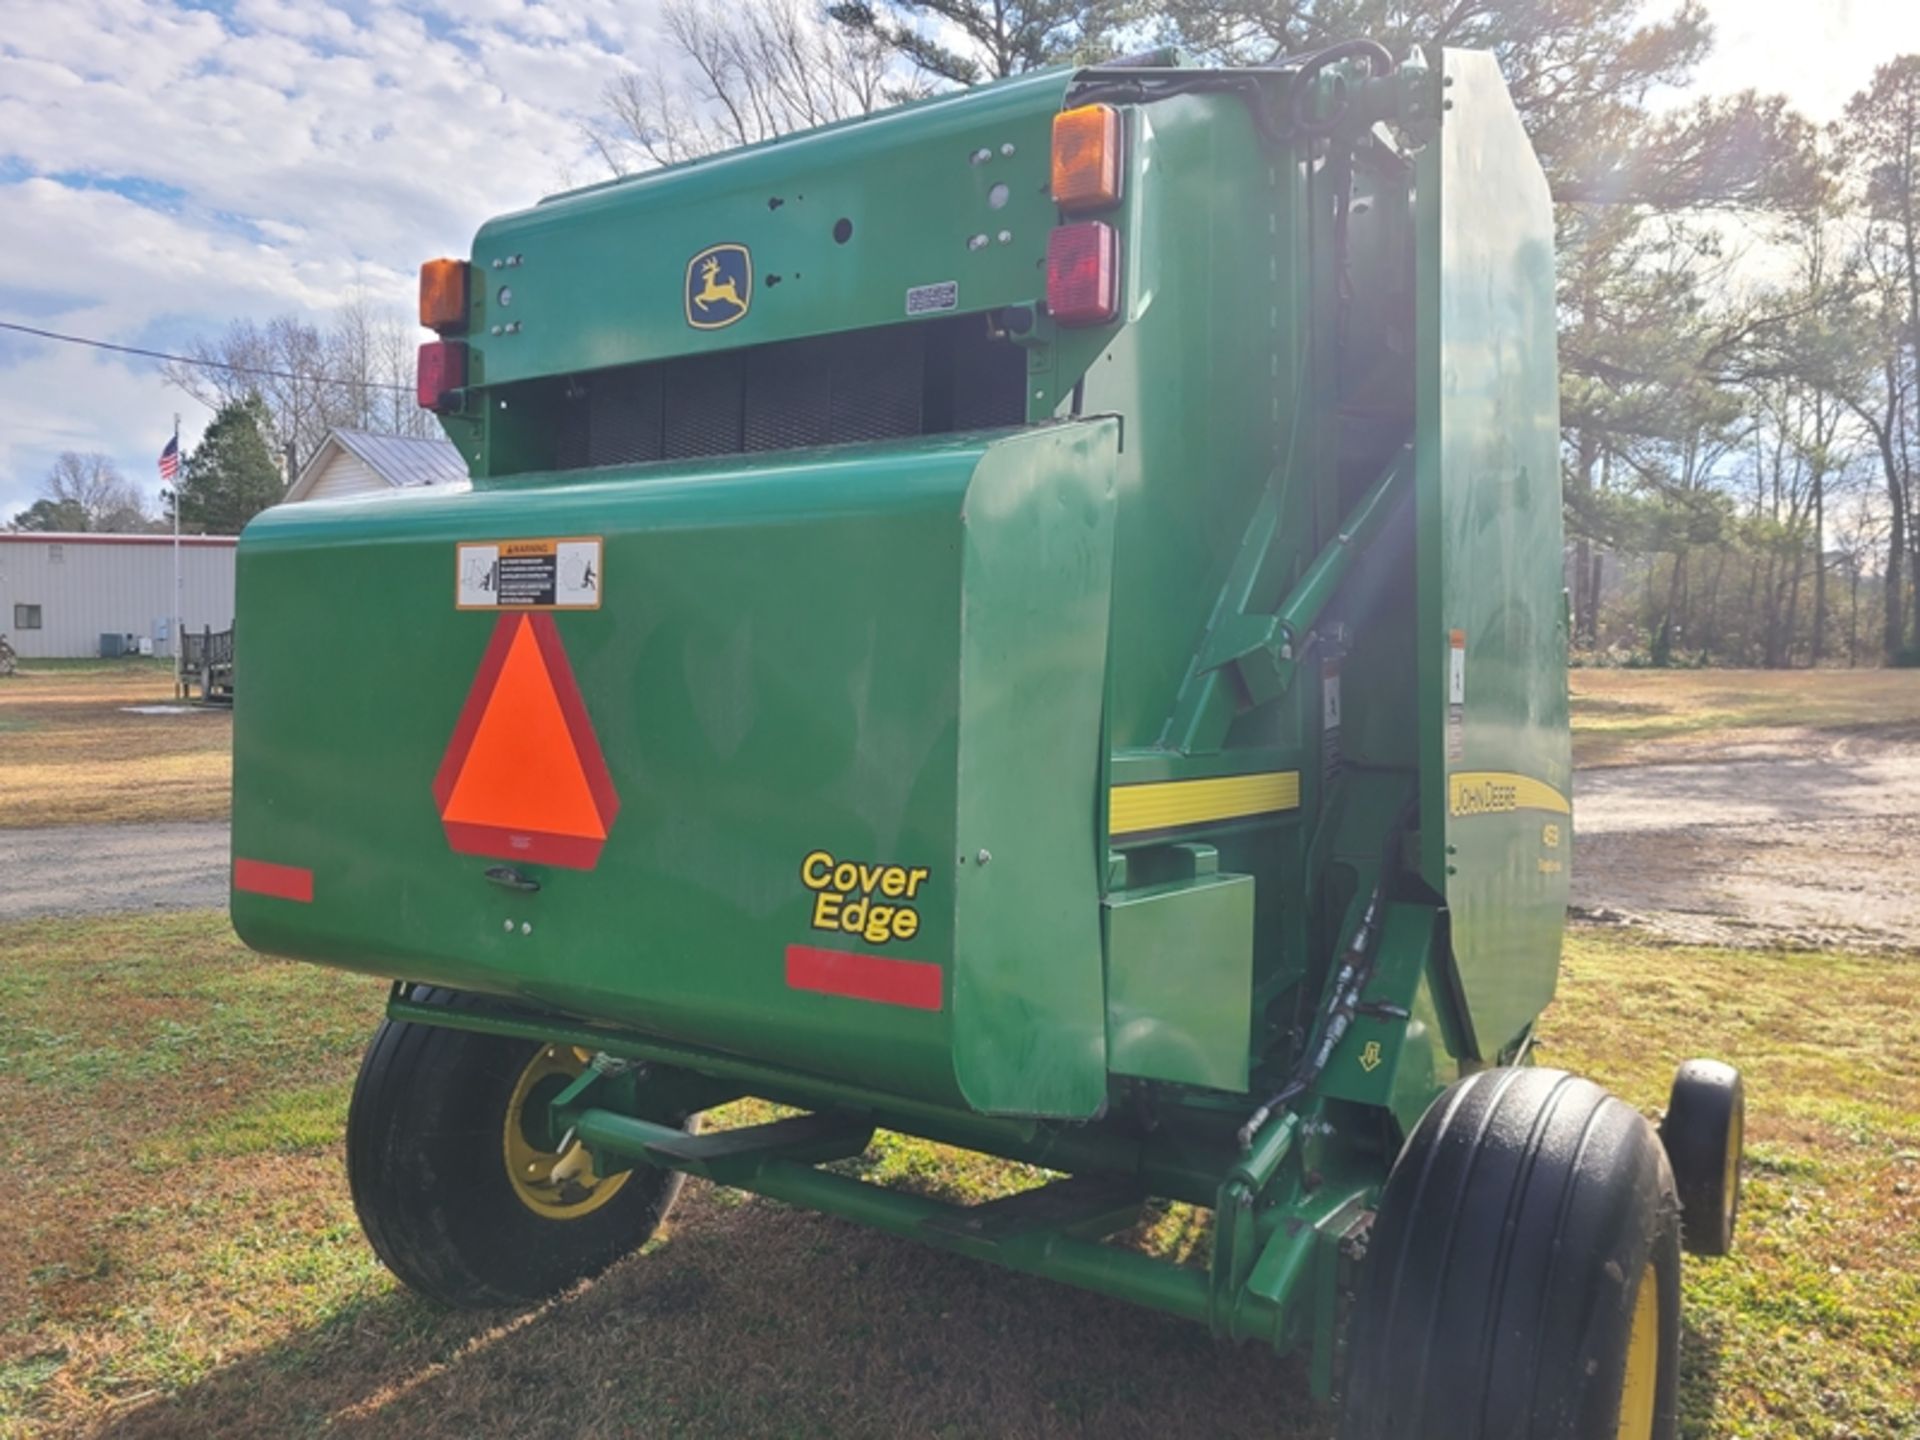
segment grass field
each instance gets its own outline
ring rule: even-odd
[[[173,703],[171,662],[131,661],[22,661],[18,674],[0,679],[0,827],[225,818],[231,781],[231,712],[218,709],[154,715],[132,714],[124,707]]]
[[[1570,672],[1575,761],[1578,766],[1619,765],[1710,754],[1714,749],[1758,742],[1787,730],[1806,729],[1841,735],[1869,730],[1920,740],[1920,670],[1634,670],[1582,668]]]
[[[370,1257],[351,1214],[339,1154],[346,1099],[358,1053],[381,1008],[383,985],[249,956],[214,913],[32,923],[0,931],[0,1436],[240,1437],[391,1433],[426,1440],[487,1434],[694,1436],[1320,1436],[1297,1368],[1253,1350],[1216,1346],[1198,1328],[692,1182],[670,1233],[596,1283],[524,1317],[451,1317],[400,1293]],[[1661,1105],[1672,1061],[1699,1052],[1737,1058],[1750,1084],[1750,1167],[1741,1251],[1731,1261],[1687,1263],[1686,1434],[1752,1440],[1920,1436],[1920,1019],[1913,961],[1654,947],[1590,931],[1571,944],[1563,992],[1544,1023],[1545,1061],[1596,1075],[1641,1107]],[[871,1175],[946,1194],[1005,1184],[1007,1168],[885,1136]],[[1206,1240],[1178,1213],[1154,1230],[1151,1244],[1203,1254]]]

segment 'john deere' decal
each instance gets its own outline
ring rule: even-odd
[[[752,291],[752,270],[750,253],[744,245],[728,243],[711,246],[694,256],[688,266],[685,283],[685,311],[688,324],[695,329],[712,330],[726,327],[743,318],[750,307]]]

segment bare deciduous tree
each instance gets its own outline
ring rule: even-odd
[[[1920,55],[1903,55],[1878,67],[1869,86],[1850,99],[1843,124],[1847,158],[1859,186],[1868,222],[1863,233],[1862,266],[1872,277],[1880,336],[1877,395],[1858,411],[1874,435],[1888,503],[1889,536],[1884,588],[1883,649],[1889,662],[1920,657],[1920,391]],[[1912,599],[1912,642],[1902,598],[1910,591]]]
[[[336,382],[329,407],[334,425],[384,433],[419,436],[438,433],[429,413],[420,409],[412,390],[418,345],[417,326],[399,312],[377,306],[363,293],[355,290],[337,311],[326,339],[327,373]]]
[[[40,484],[41,498],[33,506],[14,517],[11,528],[39,530],[63,529],[100,532],[135,532],[147,529],[149,522],[145,498],[139,489],[120,474],[109,458],[101,453],[65,451],[59,455]]]
[[[187,348],[195,363],[166,365],[166,380],[216,411],[257,393],[265,407],[270,440],[279,458],[294,470],[314,453],[331,428],[342,427],[409,435],[432,434],[430,417],[416,407],[412,391],[415,362],[414,329],[404,316],[379,308],[358,292],[349,295],[327,330],[293,315],[274,316],[263,323],[236,319],[220,336],[195,341]]]
[[[733,0],[718,7],[670,0],[661,16],[668,54],[648,68],[625,71],[609,82],[602,94],[602,115],[585,129],[589,142],[615,175],[692,159],[872,111],[925,90],[914,77],[901,75],[888,47],[875,37],[817,19],[793,0]]]

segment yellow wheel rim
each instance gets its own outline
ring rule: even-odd
[[[1660,1337],[1659,1281],[1651,1261],[1643,1271],[1636,1294],[1629,1336],[1616,1440],[1648,1440],[1652,1437],[1659,1375]]]
[[[533,1138],[527,1104],[537,1090],[555,1091],[555,1080],[561,1086],[585,1072],[588,1056],[574,1047],[547,1046],[537,1051],[520,1076],[508,1101],[503,1134],[504,1165],[515,1193],[523,1204],[546,1219],[571,1220],[589,1215],[615,1197],[632,1173],[626,1170],[605,1178],[596,1177],[589,1152],[573,1138],[559,1151],[544,1150]],[[542,1096],[541,1103],[552,1097],[550,1093]]]

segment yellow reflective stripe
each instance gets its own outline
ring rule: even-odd
[[[1507,772],[1457,772],[1449,776],[1448,801],[1450,814],[1458,819],[1530,809],[1570,815],[1571,807],[1568,797],[1544,782],[1519,774]]]
[[[1300,805],[1300,775],[1296,770],[1202,779],[1135,784],[1113,787],[1110,797],[1110,834],[1117,836],[1152,830],[1229,820],[1295,809]]]

